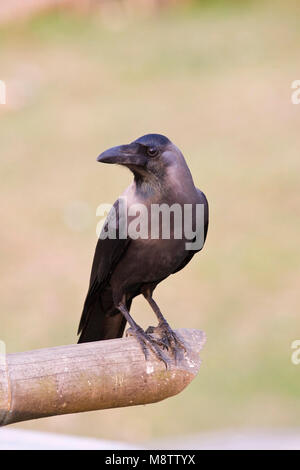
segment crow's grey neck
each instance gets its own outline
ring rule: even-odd
[[[156,194],[163,194],[163,177],[162,179],[151,173],[147,173],[146,175],[138,173],[134,173],[134,180],[137,194],[144,198],[148,198]]]

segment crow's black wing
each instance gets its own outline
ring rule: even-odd
[[[203,244],[199,250],[187,250],[186,255],[186,256],[182,261],[178,267],[174,270],[172,274],[173,274],[179,271],[185,267],[191,260],[193,258],[194,254],[202,250],[203,247],[206,240],[208,230],[209,220],[209,208],[207,199],[205,195],[201,190],[197,189],[198,197],[198,204],[203,204],[204,206],[204,226],[199,228],[204,231],[203,235],[204,234]]]
[[[79,342],[93,341],[122,336],[126,323],[119,311],[114,309],[112,297],[110,289],[108,285],[108,281],[118,262],[126,250],[130,242],[129,238],[120,238],[121,233],[125,234],[125,214],[120,209],[120,200],[117,200],[108,215],[97,244],[91,271],[90,282],[89,288],[84,305],[78,330],[78,334],[80,334]],[[105,238],[102,237],[105,232],[110,234]]]

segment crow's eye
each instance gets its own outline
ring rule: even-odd
[[[148,147],[147,150],[147,154],[151,157],[156,157],[154,156],[158,155],[159,152],[157,147],[153,146],[152,147]]]

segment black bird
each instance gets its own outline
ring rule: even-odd
[[[184,235],[176,240],[174,235],[175,225],[174,218],[169,239],[163,238],[160,226],[158,238],[134,238],[129,235],[122,236],[120,222],[125,218],[120,213],[120,198],[115,202],[113,209],[120,217],[116,219],[109,212],[103,231],[108,230],[110,224],[116,228],[116,237],[99,238],[94,256],[88,293],[84,305],[78,331],[80,335],[78,343],[122,337],[127,321],[130,326],[129,330],[141,344],[147,360],[149,348],[167,365],[168,359],[162,350],[169,347],[177,358],[184,347],[163,316],[152,296],[154,290],[159,283],[170,275],[180,270],[189,263],[195,253],[201,250],[205,241],[208,227],[208,203],[204,193],[195,187],[190,171],[181,152],[167,137],[157,134],[148,134],[127,145],[114,147],[100,154],[96,161],[104,163],[114,163],[128,167],[134,175],[134,180],[121,196],[127,201],[127,210],[135,204],[143,204],[150,212],[153,204],[167,204],[170,208],[174,203],[182,209],[186,203],[192,207],[193,228],[195,228],[195,209],[198,204],[205,208],[202,226],[196,228],[203,231],[202,244],[195,249],[187,248],[186,242],[192,242]],[[145,332],[129,314],[133,298],[140,294],[144,296],[152,308],[158,320],[158,328],[151,327]],[[160,340],[150,336],[154,331],[160,333]],[[131,219],[128,217],[126,230]]]

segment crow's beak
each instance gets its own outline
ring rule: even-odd
[[[141,152],[141,148],[139,144],[136,143],[132,143],[128,145],[124,145],[113,147],[105,151],[98,156],[97,161],[103,163],[118,164],[128,166],[132,165],[139,166],[144,166],[146,163],[146,158]]]

